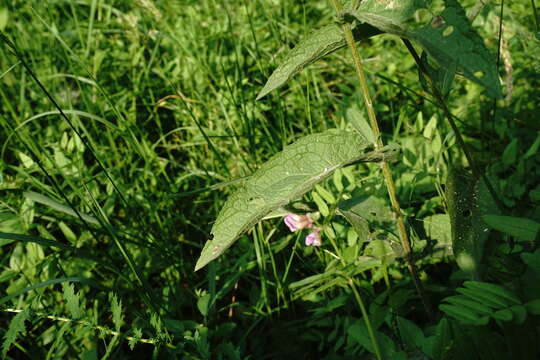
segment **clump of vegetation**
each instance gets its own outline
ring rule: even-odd
[[[537,124],[540,32],[535,4],[452,0],[272,2],[160,1],[140,0],[132,3],[95,1],[39,3],[15,1],[0,7],[0,157],[0,210],[2,354],[4,358],[124,358],[263,359],[273,358],[370,359],[530,359],[538,357],[540,298],[540,209],[540,129]]]

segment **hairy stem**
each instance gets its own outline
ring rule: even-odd
[[[417,270],[413,260],[411,245],[396,192],[396,188],[390,167],[386,161],[382,161],[381,166],[392,208],[394,212],[402,246],[404,250],[407,265],[417,291],[423,303],[426,312],[431,321],[434,319],[434,314],[430,304],[426,296],[419,278]],[[369,121],[376,140],[374,144],[376,151],[384,146],[366,79],[364,68],[353,35],[350,24],[345,22],[342,26],[344,35],[352,54],[355,68],[368,114]],[[341,11],[341,6],[338,0],[331,0],[336,11],[339,15]]]

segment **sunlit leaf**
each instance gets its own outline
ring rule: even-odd
[[[283,85],[305,68],[325,56],[347,45],[342,33],[341,27],[336,24],[330,24],[309,35],[287,54],[278,67],[274,71],[267,81],[265,85],[258,95],[257,101],[272,91]],[[360,25],[354,28],[354,36],[357,41],[374,35],[381,32],[368,25]]]
[[[310,190],[318,183],[330,176],[337,169],[350,164],[361,161],[379,161],[395,153],[396,147],[388,147],[379,151],[368,152],[369,143],[356,133],[340,130],[329,130],[322,133],[304,137],[295,143],[286,147],[263,165],[235,193],[230,196],[217,218],[211,232],[213,239],[206,242],[196,266],[196,271],[221,255],[243,233],[272,211],[298,198]]]
[[[445,0],[446,9],[429,24],[417,29],[409,31],[405,37],[416,41],[444,68],[452,72],[456,67],[467,78],[485,87],[491,97],[501,98],[502,94],[497,72],[495,59],[486,48],[483,40],[474,29],[468,19],[464,10],[456,0]]]
[[[394,34],[402,36],[406,36],[409,29],[409,23],[416,11],[421,9],[426,8],[426,0],[402,0],[398,1],[392,0],[388,1],[380,0],[363,0],[356,9],[345,9],[342,14],[352,16],[362,22],[369,24],[378,29],[386,33]]]
[[[439,14],[434,16],[430,23],[417,28],[411,20],[416,11],[426,8],[426,2],[418,0],[394,1],[369,0],[362,2],[357,9],[346,10],[345,13],[386,33],[393,34],[418,42],[423,48],[442,68],[440,74],[436,74],[435,82],[443,89],[447,87],[447,83],[453,78],[453,74],[456,70],[462,72],[465,77],[485,87],[491,97],[502,98],[502,93],[497,71],[495,59],[486,48],[483,40],[473,28],[462,6],[455,0],[445,0],[445,9]]]

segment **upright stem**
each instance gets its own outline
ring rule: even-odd
[[[351,289],[352,290],[356,300],[360,307],[361,311],[363,315],[365,325],[367,329],[373,345],[375,354],[378,360],[382,360],[382,357],[378,341],[373,330],[370,319],[369,319],[367,310],[352,278],[348,278],[348,282]]]
[[[382,161],[381,166],[392,208],[394,212],[402,246],[404,250],[407,265],[417,291],[423,303],[426,312],[430,320],[434,319],[434,313],[424,292],[412,256],[412,251],[407,231],[396,192],[396,188],[390,167],[386,161]],[[349,22],[342,25],[344,35],[350,49],[366,107],[371,127],[375,137],[374,147],[377,150],[384,146],[366,79],[364,68],[352,32]],[[341,6],[338,0],[331,0],[335,9],[338,14],[342,11]]]
[[[377,338],[375,335],[368,312],[360,294],[354,281],[352,277],[347,277],[347,282],[353,293],[356,301],[360,309],[361,314],[368,332],[373,348],[377,360],[383,360]],[[331,243],[343,266],[347,265],[346,264],[341,253],[334,240],[335,239],[330,238]]]

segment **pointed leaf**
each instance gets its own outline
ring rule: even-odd
[[[57,211],[59,211],[74,217],[78,217],[77,213],[74,209],[70,207],[60,203],[48,197],[38,193],[31,191],[27,192],[23,192],[23,196],[33,201],[47,206]],[[99,225],[99,221],[95,217],[79,212],[80,216],[87,222],[92,224]]]
[[[265,85],[256,98],[258,100],[283,85],[305,68],[323,57],[345,46],[346,42],[342,34],[341,28],[335,24],[330,24],[312,33],[287,54],[285,58],[268,79]],[[381,32],[368,25],[358,25],[353,31],[354,36],[357,41],[361,39],[370,37]]]
[[[379,161],[386,157],[389,151],[394,154],[395,148],[387,148],[374,152],[366,152],[369,145],[363,138],[355,133],[341,130],[330,130],[323,133],[307,136],[293,144],[286,147],[263,165],[234,194],[230,196],[217,218],[211,232],[213,239],[206,242],[196,266],[196,271],[218,257],[243,233],[272,211],[303,195],[314,187],[318,183],[330,176],[338,168],[360,161]]]

